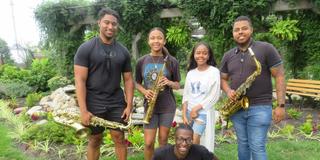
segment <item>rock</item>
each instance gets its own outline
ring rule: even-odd
[[[144,114],[144,107],[138,107],[137,109],[136,107],[136,111],[135,109],[136,113]]]
[[[131,117],[133,119],[138,119],[142,120],[144,118],[144,114],[137,113],[133,113]]]
[[[13,110],[14,114],[20,114],[20,113],[25,111],[29,108],[27,107],[19,107],[17,108],[16,108]]]
[[[42,125],[48,122],[46,119],[42,119],[42,120],[36,122],[36,125]]]
[[[35,106],[31,108],[25,113],[30,116],[35,112],[42,110],[44,108],[41,106]]]

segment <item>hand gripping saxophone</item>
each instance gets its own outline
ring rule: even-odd
[[[222,108],[219,109],[220,114],[222,115],[224,119],[227,119],[236,112],[242,108],[244,109],[248,109],[249,105],[249,101],[247,97],[245,96],[246,92],[246,91],[252,84],[256,78],[257,76],[261,74],[261,66],[260,62],[256,59],[255,54],[249,46],[248,50],[256,65],[256,70],[247,78],[245,82],[240,85],[236,91],[235,100],[229,99],[227,101]]]
[[[90,129],[86,127],[81,124],[81,120],[80,113],[78,108],[74,109],[69,108],[69,111],[68,109],[62,110],[61,109],[53,112],[53,117],[54,121],[67,126],[74,128],[76,131],[76,136],[80,138],[83,138],[88,136],[90,132]],[[129,118],[129,122],[125,125],[121,123],[117,122],[110,121],[94,116],[92,116],[90,120],[90,125],[97,126],[101,126],[107,128],[125,130],[129,129],[131,125],[131,115]]]
[[[163,88],[160,86],[158,84],[164,73],[165,67],[166,69],[166,64],[168,56],[168,55],[164,58],[164,62],[162,68],[159,72],[155,81],[153,85],[152,90],[154,94],[152,98],[148,103],[148,107],[144,117],[143,121],[145,124],[149,124],[153,113],[156,101],[159,93]]]

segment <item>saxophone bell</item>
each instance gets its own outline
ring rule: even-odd
[[[83,126],[82,124],[78,123],[75,122],[75,123],[70,124],[70,127],[74,128],[76,132],[76,137],[80,139],[88,137],[89,134],[90,136],[91,130],[88,128]]]

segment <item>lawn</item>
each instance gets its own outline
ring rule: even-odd
[[[299,141],[291,140],[293,141],[285,140],[271,140],[268,142],[267,149],[269,160],[318,160],[320,156],[320,146],[318,141]],[[0,139],[0,160],[24,160],[35,159],[34,157],[30,157],[30,155],[26,155],[21,151],[17,149],[12,140],[8,135],[10,134],[8,127],[3,124],[0,124],[0,135],[2,135]],[[223,143],[216,146],[215,153],[221,160],[233,160],[237,159],[236,144],[231,144]],[[143,153],[141,152],[140,153],[130,154],[128,160],[143,160]],[[114,160],[116,157],[101,157],[102,160]]]
[[[267,149],[268,159],[271,160],[319,160],[320,154],[320,145],[318,141],[297,141],[279,140],[275,141],[274,139],[267,144]],[[221,160],[236,160],[237,158],[237,149],[236,144],[227,144],[226,143],[216,146],[215,153],[219,158]],[[143,160],[143,153],[138,153],[133,155],[129,156],[128,160]],[[104,160],[114,160],[115,158],[116,157],[112,157],[108,158],[101,158]]]

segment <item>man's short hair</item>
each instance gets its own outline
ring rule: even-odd
[[[251,19],[247,16],[240,16],[236,18],[233,23],[232,27],[234,27],[234,24],[239,21],[247,21],[249,23],[250,27],[252,27],[252,23]]]
[[[116,11],[109,8],[103,8],[99,11],[98,15],[98,19],[100,20],[106,15],[111,15],[117,18],[118,22],[120,21],[120,17],[118,13]]]
[[[192,127],[190,125],[186,125],[182,123],[180,124],[179,124],[175,131],[175,135],[176,134],[178,130],[187,130],[192,132],[192,135],[194,133]]]

